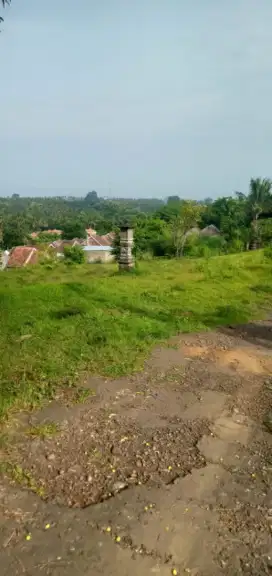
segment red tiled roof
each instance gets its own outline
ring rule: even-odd
[[[62,233],[62,231],[57,229],[51,229],[49,230],[45,230],[33,232],[30,235],[30,237],[34,239],[38,237],[39,237],[39,235],[44,233],[45,234],[49,234],[56,235],[60,236]]]
[[[87,231],[86,232],[88,236],[96,235],[96,231],[94,229],[90,228],[85,230]]]
[[[19,246],[14,248],[11,252],[8,260],[7,267],[23,267],[29,264],[36,264],[38,259],[38,253],[36,247],[23,246]]]
[[[92,246],[110,246],[112,245],[113,237],[111,233],[104,235],[101,236],[96,234],[97,235],[92,235],[88,237],[87,244],[87,245]]]
[[[58,251],[56,252],[62,253],[65,246],[70,246],[72,247],[77,245],[82,246],[86,244],[86,240],[77,238],[70,240],[56,240],[49,244],[49,247],[54,249]]]
[[[106,234],[101,237],[107,242],[107,245],[111,245],[115,237],[115,233],[114,232],[110,232]]]

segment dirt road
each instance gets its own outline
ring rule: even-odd
[[[272,437],[269,416],[272,394],[272,322],[267,321],[210,333],[178,337],[166,347],[155,351],[140,375],[116,381],[88,380],[76,397],[73,391],[36,413],[20,418],[7,454],[2,454],[9,462],[0,484],[0,536],[2,547],[0,553],[1,575],[36,575],[68,576],[85,575],[130,576],[149,575],[233,576],[243,574],[253,576],[272,574]]]

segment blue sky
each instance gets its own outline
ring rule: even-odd
[[[271,177],[272,127],[272,0],[266,0],[130,0],[12,0],[12,6],[3,13],[5,20],[1,37],[1,111],[0,154],[1,162],[0,195],[19,193],[23,195],[84,194],[94,188],[100,195],[133,197],[179,195],[185,198],[200,198],[231,194],[235,190],[247,191],[250,176]]]

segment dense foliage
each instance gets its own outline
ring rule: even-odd
[[[272,243],[272,205],[271,180],[258,178],[250,181],[249,195],[238,193],[229,197],[218,198],[214,202],[210,199],[203,201],[185,201],[176,196],[170,196],[165,202],[157,199],[104,199],[99,197],[95,191],[89,192],[84,198],[68,197],[23,198],[16,194],[8,198],[0,198],[0,224],[2,248],[8,248],[25,243],[45,242],[55,238],[46,231],[56,229],[62,231],[62,237],[67,240],[77,237],[84,237],[86,228],[93,228],[101,235],[113,230],[118,231],[119,226],[128,222],[135,227],[135,253],[139,256],[207,256],[217,254],[239,252],[249,248],[264,247]],[[217,236],[199,234],[199,230],[211,225],[215,226],[221,233]],[[43,231],[39,239],[34,239],[29,236],[33,231]],[[118,234],[116,234],[115,250],[118,254]]]

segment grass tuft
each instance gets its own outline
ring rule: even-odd
[[[43,440],[46,438],[50,438],[56,435],[60,430],[59,426],[55,423],[53,422],[49,422],[47,423],[31,427],[26,431],[26,434],[34,438],[40,438]]]

